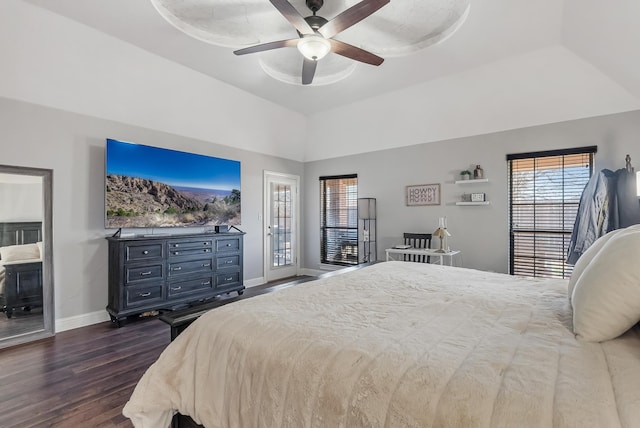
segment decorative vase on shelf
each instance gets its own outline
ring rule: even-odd
[[[471,172],[466,170],[461,172],[461,179],[464,180],[469,180],[471,175]]]
[[[474,175],[474,179],[482,179],[484,175],[483,169],[481,168],[479,164],[478,164],[474,170],[473,175]]]

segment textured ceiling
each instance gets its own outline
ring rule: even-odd
[[[441,43],[401,56],[389,55],[380,67],[349,63],[333,65],[327,60],[325,74],[331,75],[330,67],[348,76],[336,83],[325,85],[299,86],[282,82],[269,76],[264,70],[277,75],[279,64],[298,61],[295,50],[282,50],[240,57],[233,55],[231,47],[216,46],[188,36],[162,18],[150,0],[25,0],[171,60],[295,111],[312,115],[430,82],[454,81],[460,76],[474,70],[486,70],[492,64],[511,59],[516,62],[526,54],[554,46],[563,46],[570,56],[575,54],[584,60],[588,67],[594,66],[636,98],[640,97],[640,64],[637,53],[640,37],[640,31],[633,21],[633,16],[640,16],[639,3],[629,0],[611,3],[594,0],[541,0],[533,2],[525,0],[487,0],[472,2],[468,16],[458,31]],[[227,11],[227,18],[217,23],[232,33],[240,21],[265,22],[279,18],[280,24],[271,35],[267,26],[261,24],[256,39],[242,37],[242,44],[277,40],[282,31],[289,31],[287,22],[273,10],[267,0],[246,0],[241,2],[229,1],[223,3],[245,6],[236,19]],[[340,10],[335,3],[348,6],[356,0],[336,2],[326,1],[325,10],[328,18]],[[374,23],[374,16],[357,25],[385,25],[386,16],[380,15]],[[341,35],[346,42],[356,41],[358,37],[347,30]],[[536,90],[544,90],[544,81],[537,82],[529,80],[520,84],[537,86]],[[513,81],[518,75],[493,76]],[[394,14],[393,6],[404,2],[396,1],[386,6]],[[447,102],[447,93],[439,93],[443,103]],[[235,46],[235,39],[228,44]]]

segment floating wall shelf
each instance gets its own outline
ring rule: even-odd
[[[490,205],[490,201],[485,201],[481,202],[456,202],[456,205],[463,206],[473,206],[486,205]]]
[[[455,181],[455,184],[465,184],[480,183],[484,183],[490,181],[486,178],[482,178],[484,179],[477,179],[459,180]]]

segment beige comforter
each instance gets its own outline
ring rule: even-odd
[[[640,336],[637,328],[615,340],[599,344],[577,342],[571,331],[571,314],[566,295],[567,281],[522,279],[506,275],[443,266],[401,262],[386,262],[339,276],[314,281],[212,310],[192,325],[170,345],[140,381],[123,412],[138,427],[165,427],[176,410],[209,427],[619,427],[640,427]]]

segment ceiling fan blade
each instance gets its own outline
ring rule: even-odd
[[[332,52],[345,57],[361,62],[377,66],[381,65],[383,63],[384,59],[372,53],[352,45],[333,39],[328,39],[332,47]]]
[[[307,85],[312,83],[315,73],[317,65],[317,61],[304,58],[303,66],[302,71],[302,84]]]
[[[269,0],[274,6],[301,34],[306,35],[314,34],[314,31],[301,14],[286,0]]]
[[[369,16],[390,2],[390,0],[364,0],[341,13],[320,28],[318,32],[326,38],[330,38],[345,30]]]
[[[284,47],[290,47],[297,46],[297,44],[300,39],[291,39],[285,40],[271,42],[257,45],[241,49],[234,51],[234,54],[239,55],[249,54],[254,53],[266,51]]]

